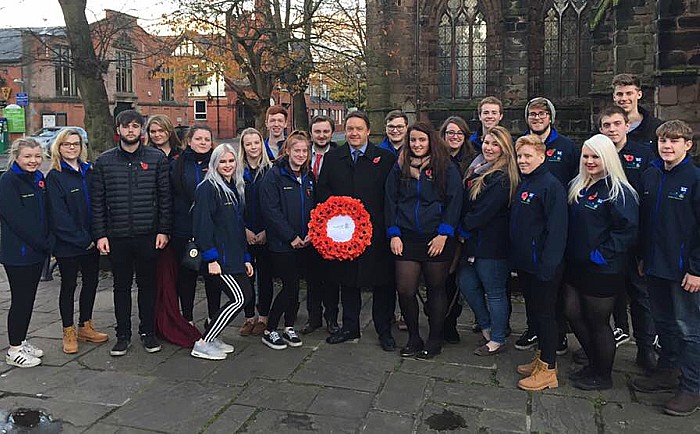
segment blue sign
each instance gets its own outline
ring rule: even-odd
[[[23,107],[27,107],[29,103],[29,98],[27,93],[21,92],[23,93],[16,93],[15,97],[16,101],[16,104]]]

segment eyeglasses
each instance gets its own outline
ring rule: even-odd
[[[543,119],[548,116],[549,116],[549,113],[545,111],[541,112],[529,112],[528,114],[528,118],[534,118]]]
[[[406,127],[406,125],[387,125],[386,128],[387,131],[401,131],[405,129]]]
[[[59,144],[61,148],[72,149],[78,149],[82,146],[81,145],[80,143],[67,142],[63,142]]]
[[[456,131],[445,131],[445,136],[450,137],[460,137],[465,135],[463,131],[458,130]]]

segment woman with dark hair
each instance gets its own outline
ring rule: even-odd
[[[53,252],[57,260],[61,276],[61,285],[59,295],[59,308],[63,326],[63,352],[70,354],[78,352],[78,340],[99,343],[108,341],[108,335],[95,330],[92,323],[92,315],[98,282],[99,262],[99,254],[92,236],[91,226],[90,193],[89,188],[92,169],[92,164],[86,162],[87,150],[82,138],[77,130],[65,129],[58,134],[51,147],[51,171],[47,174],[46,184],[49,203],[48,212],[51,230],[57,240]],[[74,327],[74,295],[77,285],[78,272],[80,272],[82,285],[79,304],[80,308],[78,330]]]
[[[164,152],[169,162],[177,158],[182,153],[182,144],[175,131],[172,123],[168,116],[159,114],[150,117],[146,125],[147,139],[147,144],[156,148]]]
[[[19,138],[12,143],[7,171],[0,176],[0,257],[0,261],[4,266],[9,282],[11,300],[7,323],[9,346],[5,359],[7,364],[24,368],[40,365],[43,351],[27,342],[27,334],[32,315],[35,298],[44,263],[51,251],[52,245],[46,213],[45,179],[39,168],[43,160],[42,146],[36,141],[29,138]]]
[[[402,314],[408,328],[409,338],[405,347],[401,349],[401,357],[433,358],[442,351],[443,327],[448,305],[445,282],[456,246],[455,229],[459,221],[462,202],[461,178],[458,169],[451,161],[446,147],[430,124],[418,122],[408,128],[408,145],[402,148],[398,163],[388,177],[386,183],[385,211],[390,248],[395,257],[395,267],[397,287]],[[424,276],[428,292],[429,319],[430,329],[428,340],[425,346],[419,331],[419,308],[416,296],[421,272]]]

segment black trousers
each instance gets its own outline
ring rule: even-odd
[[[625,333],[629,334],[629,323],[627,313],[628,300],[629,301],[630,311],[634,335],[637,347],[649,351],[653,351],[653,343],[656,331],[652,313],[650,297],[645,278],[639,275],[636,260],[633,256],[629,261],[625,283],[625,292],[618,295],[613,313],[615,327],[621,328]]]
[[[117,338],[130,338],[132,330],[131,317],[131,290],[134,274],[138,290],[139,328],[139,334],[154,333],[154,316],[156,293],[156,261],[158,252],[155,247],[155,233],[127,238],[109,238],[110,250],[109,258],[111,263],[114,282],[114,296],[115,316],[117,321],[116,332]]]
[[[61,283],[59,297],[59,308],[63,326],[64,328],[73,326],[74,322],[74,296],[77,285],[77,280],[78,272],[80,272],[82,284],[79,299],[79,325],[81,325],[86,321],[91,320],[98,282],[99,266],[99,253],[95,248],[94,251],[83,255],[72,257],[56,257],[61,277]]]
[[[528,319],[528,323],[532,325],[534,333],[538,336],[541,353],[541,360],[553,366],[556,361],[556,349],[558,344],[559,336],[556,313],[557,309],[559,283],[557,278],[555,281],[544,281],[540,280],[533,274],[518,270],[518,276],[525,300]]]
[[[396,306],[396,294],[395,283],[372,287],[373,296],[372,305],[372,316],[376,332],[380,338],[391,335],[392,319],[393,319]],[[361,288],[352,286],[341,285],[340,292],[341,301],[343,309],[342,318],[342,330],[358,335],[360,334],[359,319],[362,304],[361,293]]]
[[[267,328],[270,332],[276,330],[283,315],[285,327],[293,327],[296,320],[299,302],[300,277],[304,272],[306,268],[308,257],[308,248],[305,248],[290,252],[271,252],[272,263],[276,274],[282,279],[282,290],[274,297],[268,318],[268,323]]]
[[[41,263],[24,266],[4,266],[8,278],[11,295],[11,302],[7,320],[9,343],[12,346],[19,346],[26,338],[29,325],[31,320],[35,298],[44,263],[43,260]]]
[[[212,318],[208,324],[208,328],[204,337],[205,342],[210,342],[217,338],[224,329],[240,312],[243,308],[252,298],[252,290],[248,277],[244,274],[229,275],[225,274],[219,275],[206,275],[204,281],[218,288],[220,292],[226,295],[229,300]]]
[[[328,265],[315,249],[309,253],[309,259],[307,273],[307,295],[306,304],[308,315],[308,319],[311,324],[320,325],[323,318],[328,322],[333,323],[337,322],[339,310],[339,296],[340,286],[332,281],[327,274]]]
[[[171,240],[171,246],[174,250],[178,263],[178,269],[176,286],[182,314],[185,319],[189,321],[193,321],[193,312],[197,281],[199,273],[181,265],[181,259],[185,253],[185,247],[189,238],[179,237],[173,237]],[[205,279],[205,291],[207,299],[208,314],[208,318],[212,319],[220,309],[221,297],[221,290],[219,285]]]
[[[257,289],[257,309],[260,316],[267,317],[270,311],[273,295],[273,275],[272,262],[268,248],[264,245],[248,245],[248,249],[252,257],[255,271],[254,276],[250,278],[250,286]],[[244,308],[245,318],[251,318],[255,316],[256,300],[256,292],[254,289],[252,297],[247,303]]]
[[[448,311],[445,320],[444,326],[445,332],[452,331],[456,332],[457,321],[462,312],[463,308],[459,300],[459,291],[456,280],[456,273],[448,274],[446,281],[446,289],[448,301]],[[453,299],[455,303],[452,303]]]

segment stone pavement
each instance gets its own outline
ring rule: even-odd
[[[430,362],[407,359],[380,350],[371,322],[369,297],[366,293],[362,317],[363,337],[357,344],[326,345],[322,330],[304,337],[304,346],[277,352],[267,348],[256,337],[238,337],[240,318],[221,335],[237,349],[226,361],[216,362],[191,358],[189,351],[164,343],[161,353],[147,354],[136,338],[127,356],[115,358],[108,355],[115,338],[105,345],[81,344],[79,354],[69,356],[61,352],[61,326],[57,305],[59,281],[57,273],[53,282],[41,282],[29,332],[32,342],[45,350],[42,366],[29,369],[11,368],[0,361],[0,428],[3,432],[170,433],[221,433],[332,432],[403,433],[456,432],[475,433],[518,432],[584,433],[700,432],[700,414],[687,418],[675,418],[661,414],[660,404],[671,395],[637,395],[627,387],[627,380],[640,372],[634,365],[634,344],[623,345],[618,353],[614,375],[615,389],[601,393],[579,391],[570,386],[566,378],[572,367],[570,356],[560,358],[560,387],[551,391],[530,393],[517,390],[515,365],[528,361],[533,353],[510,350],[489,359],[472,355],[478,337],[467,330],[472,317],[466,309],[459,324],[463,343],[446,346],[443,354]],[[54,419],[37,431],[20,431],[4,423],[8,413],[19,408],[41,409]],[[114,325],[110,275],[105,273],[100,283],[93,319],[103,331]],[[9,306],[9,292],[4,272],[0,272],[1,346],[7,347],[5,315]],[[512,323],[515,332],[510,344],[525,326],[522,301],[516,299]],[[205,306],[199,290],[195,313],[201,324]],[[406,333],[394,331],[400,345],[405,343]],[[304,324],[306,312],[303,307],[297,324]]]

